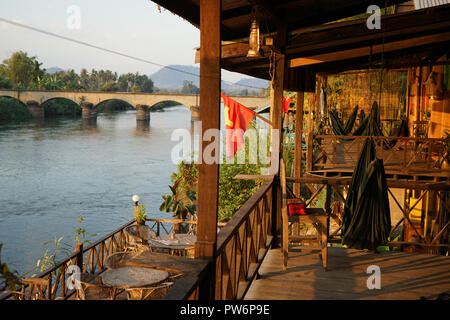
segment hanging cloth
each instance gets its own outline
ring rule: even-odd
[[[323,117],[325,113],[326,105],[326,94],[324,86],[322,86],[320,92],[320,108],[321,116]]]
[[[342,228],[343,239],[342,243],[357,249],[365,249],[376,250],[376,247],[387,244],[391,227],[390,212],[386,178],[382,159],[376,159],[375,143],[373,139],[367,138],[365,142],[356,167],[353,173],[352,179],[346,201],[344,205],[344,210]]]
[[[333,110],[329,112],[330,117],[330,121],[332,129],[335,135],[348,135],[351,131],[354,125],[356,118],[358,109],[358,105],[356,106],[355,106],[352,112],[347,120],[346,120],[344,124],[339,118],[336,111]]]
[[[382,131],[381,126],[380,114],[377,102],[375,101],[372,106],[370,114],[366,117],[364,119],[355,130],[353,133],[354,136],[384,136]]]

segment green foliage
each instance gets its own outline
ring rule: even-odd
[[[232,178],[238,174],[259,174],[259,167],[254,164],[223,164],[219,166],[219,190],[218,213],[219,221],[224,222],[230,220],[235,213],[251,196],[258,188],[259,182],[254,180],[242,180],[234,179]]]
[[[199,88],[195,85],[194,85],[192,81],[184,80],[183,82],[183,86],[181,90],[181,93],[184,94],[199,94]]]
[[[118,91],[119,87],[118,84],[112,81],[107,81],[103,86],[99,88],[100,91],[113,92],[114,92]]]
[[[12,98],[4,97],[0,97],[0,120],[8,120],[23,121],[28,120],[32,118],[32,116],[28,109],[24,104],[19,101]]]
[[[97,234],[88,234],[85,228],[81,226],[84,220],[85,219],[81,216],[78,216],[77,220],[79,225],[79,227],[75,229],[74,234],[75,232],[75,236],[74,241],[76,244],[80,243],[87,244],[85,243],[89,244],[92,242],[87,238],[97,236]]]
[[[0,72],[0,89],[11,89],[13,86],[13,84],[11,80],[4,74]]]
[[[59,79],[55,76],[46,75],[43,77],[38,77],[36,83],[35,83],[30,87],[35,87],[35,89],[44,90],[52,90],[54,91],[59,90],[63,90],[64,88],[64,83]]]
[[[260,181],[254,180],[244,180],[232,179],[238,174],[251,174],[255,175],[260,174],[260,169],[265,166],[258,162],[255,164],[250,164],[249,155],[258,151],[258,144],[254,146],[250,146],[248,139],[246,139],[246,160],[245,164],[237,164],[237,153],[235,156],[233,164],[226,164],[226,154],[223,155],[223,164],[219,164],[219,180],[218,219],[222,222],[228,221],[234,214],[250,197],[258,188]],[[172,212],[179,217],[185,217],[188,215],[193,215],[196,209],[195,203],[197,195],[198,168],[196,164],[187,164],[181,161],[178,166],[178,172],[172,175],[172,181],[173,185],[169,186],[171,194],[162,196],[163,200],[160,209],[161,211]],[[257,129],[255,122],[249,124],[249,129]]]
[[[44,111],[46,116],[52,115],[80,115],[81,113],[81,109],[79,105],[74,102],[73,101],[61,98],[57,98],[46,102],[44,105]]]
[[[151,112],[164,112],[164,109],[175,106],[179,106],[181,104],[175,101],[163,101],[161,102],[160,102],[151,107]]]
[[[146,212],[146,208],[144,204],[139,204],[138,206],[138,210],[137,210],[135,218],[137,222],[145,222],[145,221],[147,217]]]
[[[48,241],[43,244],[43,246],[49,246],[45,250],[43,256],[39,259],[37,261],[34,269],[29,272],[31,272],[34,270],[38,270],[39,274],[49,268],[57,265],[57,256],[60,252],[64,252],[67,254],[71,253],[63,248],[63,244],[62,241],[63,237],[57,238],[56,237],[52,240]],[[36,274],[31,275],[35,276]],[[50,246],[53,245],[53,247]]]
[[[154,90],[154,85],[152,80],[145,75],[139,75],[139,73],[128,73],[126,74],[120,75],[117,81],[118,90],[124,92],[141,92],[152,93]]]
[[[121,100],[116,99],[113,99],[102,102],[96,108],[98,112],[110,112],[120,110],[130,110],[134,109],[133,106],[126,102]]]
[[[182,161],[178,164],[177,173],[172,174],[171,178],[172,186],[169,185],[171,193],[168,195],[162,195],[163,201],[160,207],[160,211],[172,212],[177,217],[183,219],[190,215],[194,216],[196,212],[196,207],[195,203],[196,199],[198,176],[198,165],[185,163]]]
[[[1,242],[0,245],[0,278],[1,282],[0,289],[3,287],[7,288],[10,291],[17,291],[19,286],[20,286],[20,280],[17,274],[17,271],[11,271],[7,265],[7,264],[2,262],[1,259],[1,252],[3,244]]]
[[[38,62],[36,57],[28,57],[27,53],[22,51],[17,51],[19,52],[14,52],[10,58],[3,61],[3,65],[0,69],[0,73],[2,73],[7,77],[13,82],[17,84],[27,86],[38,79],[38,77],[43,77],[45,70],[40,68],[42,64]]]

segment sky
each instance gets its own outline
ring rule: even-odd
[[[10,0],[0,0],[0,18],[9,20],[77,40],[164,65],[178,64],[194,66],[195,50],[200,44],[200,33],[198,29],[178,16],[162,8],[160,12],[154,2],[146,0]],[[57,67],[65,69],[73,69],[78,72],[82,69],[109,69],[120,74],[130,72],[150,75],[162,67],[136,61],[26,29],[0,20],[0,61],[10,57],[13,52],[20,50],[27,52],[31,56],[36,56],[44,68]],[[223,70],[222,75],[223,80],[234,82],[246,76]]]

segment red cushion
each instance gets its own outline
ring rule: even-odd
[[[299,203],[292,203],[288,205],[288,214],[291,215],[305,215],[307,214],[306,210],[306,206],[305,203],[301,203],[301,202]]]

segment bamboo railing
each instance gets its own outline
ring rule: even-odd
[[[228,223],[219,223],[218,226],[222,228],[218,234],[216,257],[198,276],[198,280],[184,286],[183,292],[172,294],[172,298],[179,299],[197,299],[201,297],[203,292],[213,290],[215,299],[242,299],[256,276],[265,255],[272,244],[274,238],[272,234],[272,200],[273,178],[265,181],[259,188],[236,213]],[[49,300],[63,300],[70,299],[76,291],[68,289],[69,275],[67,271],[70,265],[77,265],[83,273],[98,274],[104,271],[106,258],[113,253],[125,250],[129,241],[125,228],[131,225],[136,221],[132,220],[107,235],[84,248],[80,243],[73,253],[60,261],[54,266],[36,276],[38,278],[50,279],[51,294]],[[196,221],[189,221],[178,219],[158,219],[148,218],[149,226],[159,235],[163,233],[170,234],[174,229],[174,225],[182,223],[196,224]],[[211,288],[211,282],[209,278],[211,268],[215,268],[215,286]],[[0,300],[5,300],[13,297],[11,293],[6,292],[0,295]]]
[[[69,280],[70,275],[67,271],[71,265],[77,265],[82,273],[99,274],[105,270],[105,263],[108,256],[116,252],[124,251],[127,247],[129,243],[129,236],[125,233],[125,228],[133,224],[136,220],[131,220],[102,238],[83,248],[83,245],[78,245],[72,254],[61,260],[52,267],[35,276],[36,278],[49,279],[51,288],[49,298],[51,300],[63,300],[68,299],[76,292],[73,290],[69,290],[67,285]],[[189,221],[178,219],[159,219],[149,218],[145,220],[150,222],[149,227],[153,229],[158,235],[171,233],[174,229],[174,226],[181,223],[192,224],[196,224],[196,221]],[[14,298],[11,293],[6,291],[0,295],[0,300]],[[224,223],[218,223],[219,227],[225,225]],[[25,286],[24,290],[28,290],[28,286]]]
[[[445,148],[446,140],[434,138],[396,137],[373,136],[376,146],[377,157],[383,160],[384,164],[386,170],[397,170],[403,172],[410,170],[420,170],[424,172],[430,172],[438,170],[450,172],[450,170],[441,168],[443,160],[446,155]],[[319,135],[314,138],[317,142],[318,150],[314,165],[315,167],[330,168],[336,167],[343,168],[354,168],[365,140],[367,136],[346,136],[324,135]],[[320,163],[321,159],[325,160]]]
[[[185,292],[176,297],[172,296],[172,298],[195,300],[203,297],[208,299],[225,300],[243,299],[256,275],[263,260],[273,241],[272,227],[273,215],[272,206],[273,178],[266,180],[260,187],[244,204],[235,214],[231,220],[222,228],[218,235],[216,253],[215,258],[195,283]],[[210,278],[210,274],[215,274],[214,280]],[[209,271],[216,269],[214,273]]]

